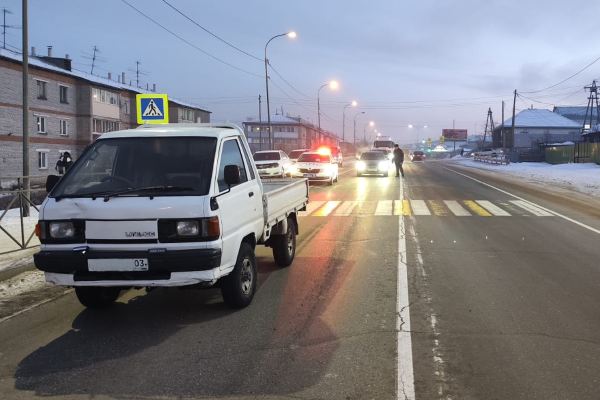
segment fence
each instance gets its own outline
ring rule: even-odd
[[[574,152],[573,161],[577,163],[595,163],[600,164],[600,143],[576,143],[574,147]]]
[[[24,177],[8,178],[0,178],[1,185],[0,192],[0,210],[2,210],[0,217],[0,255],[37,246],[40,244],[34,235],[35,225],[38,220],[38,214],[39,210],[37,204],[40,204],[46,196],[46,192],[41,183],[46,177],[28,177],[30,182],[31,188],[27,191],[23,185]]]
[[[505,164],[509,165],[509,159],[507,155],[501,154],[491,154],[479,153],[475,153],[472,158],[476,161],[492,164],[501,164],[499,165]]]

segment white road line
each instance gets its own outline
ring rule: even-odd
[[[316,216],[327,216],[338,207],[341,202],[342,201],[328,201],[324,206],[316,211],[313,215]]]
[[[393,207],[393,200],[380,200],[382,201],[378,201],[374,216],[375,215],[392,215]]]
[[[537,216],[551,216],[554,215],[546,211],[521,200],[512,200],[509,202]]]
[[[307,216],[311,214],[325,203],[324,201],[311,201],[307,204],[306,209],[306,211],[303,211],[299,212],[300,217],[301,216]]]
[[[494,189],[505,194],[509,195],[526,203],[533,206],[552,214],[586,229],[598,234],[600,234],[600,229],[597,229],[574,219],[549,209],[525,199],[521,197],[499,188],[480,180],[446,167],[442,167],[448,170],[472,180],[489,187]]]
[[[352,214],[353,210],[357,207],[358,203],[357,201],[344,201],[340,206],[336,208],[333,214],[333,215],[340,216],[348,216]]]
[[[431,213],[427,206],[426,202],[423,200],[410,200],[410,203],[412,210],[413,215],[431,215]]]
[[[396,307],[397,319],[396,323],[397,337],[397,387],[396,389],[397,399],[414,400],[415,398],[414,379],[411,336],[410,313],[408,289],[408,277],[406,235],[404,220],[403,216],[399,216],[398,260],[397,283],[397,303]],[[403,200],[403,180],[400,180],[400,194],[399,198]]]
[[[462,207],[458,201],[450,200],[444,200],[444,202],[448,209],[456,216],[472,216],[472,214],[467,210],[463,207]]]
[[[511,214],[489,201],[485,200],[475,200],[478,204],[484,208],[493,215],[496,216],[511,216]]]

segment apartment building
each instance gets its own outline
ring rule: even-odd
[[[117,75],[116,81],[111,74],[101,77],[73,70],[68,55],[63,58],[53,57],[49,49],[48,55],[38,57],[32,48],[29,64],[29,143],[30,175],[46,175],[54,172],[56,163],[63,152],[68,151],[75,159],[94,140],[106,132],[137,127],[135,103],[135,94],[150,92],[128,85],[124,74]],[[0,48],[0,178],[21,176],[22,171],[22,55]],[[210,122],[210,112],[194,105],[170,97],[170,122]]]

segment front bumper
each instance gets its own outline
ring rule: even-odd
[[[282,175],[281,168],[279,167],[272,167],[274,168],[270,168],[258,169],[258,172],[259,176],[263,177],[274,176],[280,176]]]
[[[37,268],[47,273],[66,274],[72,275],[75,281],[122,280],[169,280],[172,273],[204,271],[212,270],[219,267],[221,263],[221,249],[194,249],[192,250],[168,250],[160,252],[150,251],[108,251],[88,250],[84,251],[54,250],[43,250],[34,255],[34,263]],[[148,259],[148,271],[121,271],[89,272],[88,265],[88,259]]]

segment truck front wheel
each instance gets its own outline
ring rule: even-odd
[[[223,278],[221,288],[222,295],[225,302],[230,308],[244,308],[250,304],[256,291],[257,281],[257,273],[256,262],[253,248],[248,243],[242,242],[234,270],[230,274]]]
[[[272,237],[272,247],[274,259],[277,265],[281,267],[286,267],[291,265],[295,256],[296,246],[296,226],[293,218],[288,218],[287,223],[287,230],[285,234]]]
[[[104,308],[109,306],[117,300],[121,290],[117,287],[93,287],[77,286],[75,289],[76,296],[81,304],[88,308]]]

